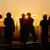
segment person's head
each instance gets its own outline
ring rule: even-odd
[[[31,13],[27,13],[28,18],[31,17]]]
[[[47,16],[46,13],[43,17],[43,20],[47,20]]]
[[[9,12],[6,14],[7,18],[11,18],[11,13]]]
[[[2,16],[0,13],[0,18],[1,20]]]
[[[23,12],[22,17],[23,18],[25,18],[25,14]]]

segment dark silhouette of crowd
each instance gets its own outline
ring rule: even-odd
[[[33,41],[36,42],[36,34],[35,29],[33,24],[34,20],[33,18],[32,20],[31,13],[27,13],[25,16],[24,12],[21,16],[23,17],[19,19],[20,23],[20,42],[24,42],[24,46],[26,46],[26,43],[28,39],[30,33],[31,35],[32,33],[33,39]],[[4,22],[5,27],[4,32],[5,40],[5,44],[12,44],[12,40],[13,32],[15,32],[15,26],[14,21],[11,16],[11,13],[9,11],[6,15],[6,19],[5,17]],[[47,15],[46,14],[43,16],[43,20],[40,21],[41,33],[41,44],[47,44],[48,42],[48,26],[50,26],[50,15],[48,21],[47,19]],[[27,14],[28,18],[26,19],[25,17]],[[0,18],[1,18],[1,17],[0,16]]]

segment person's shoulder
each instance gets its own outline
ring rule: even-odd
[[[43,21],[42,19],[40,22],[40,25],[42,25]]]
[[[21,21],[22,19],[23,18],[18,19]]]
[[[7,18],[3,19],[6,20],[7,20]]]
[[[5,19],[7,19],[6,17]]]
[[[21,20],[23,18],[18,19]]]
[[[42,23],[44,21],[42,20],[39,22]]]
[[[13,18],[9,18],[12,19],[13,21]]]
[[[33,22],[33,18],[29,18],[32,20]]]
[[[10,18],[10,20],[13,20],[13,18]]]

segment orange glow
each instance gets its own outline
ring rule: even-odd
[[[36,19],[36,15],[31,15],[31,16],[35,21]]]
[[[29,16],[25,16],[26,20],[28,17]]]
[[[34,21],[33,25],[35,26],[39,25],[39,24],[42,19],[43,14],[47,14],[46,13],[50,15],[50,5],[49,7],[50,3],[50,0],[0,0],[0,14],[2,14],[3,18],[3,20],[6,16],[6,12],[11,12],[12,14],[12,18],[14,19],[15,25],[16,26],[17,24],[19,29],[20,27],[19,18],[21,18],[21,14],[25,13],[25,15],[29,12],[34,15],[30,16],[34,19]],[[26,20],[28,18],[26,15]],[[1,21],[0,24],[1,26]]]

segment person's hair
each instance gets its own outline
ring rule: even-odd
[[[10,17],[11,19],[11,13],[9,11],[6,15],[8,19]]]
[[[25,16],[24,12],[22,15],[22,18],[26,17]]]
[[[43,20],[47,20],[47,15],[46,13],[43,17]]]
[[[31,16],[31,13],[27,13],[28,16]]]

